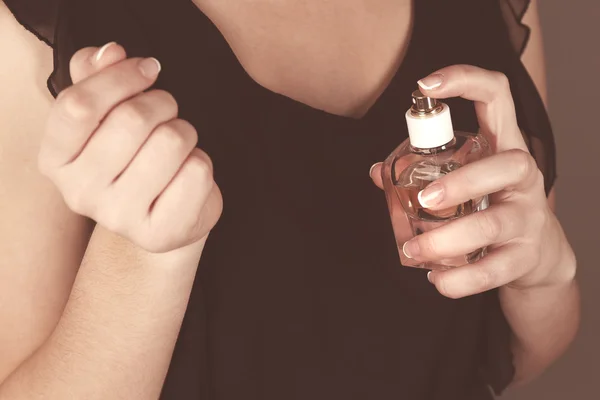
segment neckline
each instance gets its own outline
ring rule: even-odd
[[[228,55],[242,75],[245,82],[251,90],[255,90],[269,101],[283,105],[307,114],[335,121],[339,121],[345,123],[359,123],[369,119],[382,105],[390,95],[390,92],[397,86],[399,78],[407,68],[407,61],[413,57],[416,48],[419,47],[414,43],[418,37],[418,25],[420,21],[420,8],[418,0],[411,0],[412,19],[403,58],[400,62],[388,83],[377,97],[373,103],[364,114],[358,117],[335,114],[319,108],[314,107],[280,93],[270,90],[253,79],[245,69],[237,57],[235,53],[222,33],[209,17],[192,1],[188,1],[198,15],[207,22],[226,50]]]

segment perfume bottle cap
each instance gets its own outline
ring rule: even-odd
[[[412,93],[412,100],[413,104],[412,109],[414,112],[421,113],[426,113],[438,111],[441,111],[442,106],[440,105],[436,99],[425,96],[420,90],[417,90]]]
[[[454,137],[454,133],[449,106],[432,98],[426,96],[419,90],[412,92],[412,99],[413,105],[406,113],[406,117],[410,142],[413,147],[424,149],[435,148],[450,142]]]

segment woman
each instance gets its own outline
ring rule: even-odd
[[[53,399],[292,399],[491,399],[490,386],[497,392],[538,375],[565,350],[577,330],[579,310],[575,257],[552,211],[555,164],[552,134],[540,95],[545,93],[539,26],[534,2],[527,13],[532,35],[520,20],[527,3],[488,0],[251,2],[118,0],[45,2],[4,0],[2,35],[4,97],[1,134],[2,227],[0,399],[44,398]],[[484,132],[492,142],[496,154],[442,178],[437,195],[422,193],[430,207],[445,207],[485,193],[492,194],[490,209],[422,235],[405,248],[409,257],[434,260],[487,245],[493,250],[478,263],[432,274],[400,266],[376,163],[406,137],[404,114],[417,83],[428,96],[448,99],[456,129]],[[54,99],[37,89],[48,75],[49,47],[35,41],[22,25],[53,47],[54,71],[48,82]]]

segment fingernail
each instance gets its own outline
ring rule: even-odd
[[[154,78],[158,75],[161,70],[161,64],[156,58],[150,57],[151,58],[146,58],[140,61],[139,67],[143,75],[148,78]]]
[[[443,82],[443,75],[438,73],[434,73],[422,79],[417,82],[420,87],[426,90],[430,90],[440,87]]]
[[[420,251],[419,245],[418,244],[416,240],[410,240],[406,242],[405,242],[403,246],[402,250],[405,256],[411,259],[412,259],[419,255]]]
[[[108,43],[103,46],[98,50],[96,52],[93,58],[94,60],[94,62],[99,62],[102,57],[107,49],[113,45],[114,45],[117,43],[113,41]]]
[[[381,163],[378,162],[374,164],[370,167],[369,174],[369,176],[371,176],[373,169],[379,164]]]
[[[443,186],[438,183],[432,183],[427,187],[423,190],[419,192],[417,196],[419,202],[423,207],[427,208],[435,206],[441,202],[443,198]]]
[[[427,278],[430,283],[434,283],[433,282],[431,278],[432,271],[429,271],[427,274]]]

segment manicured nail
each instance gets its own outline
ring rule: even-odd
[[[381,163],[380,162],[373,164],[370,168],[369,172],[369,176],[371,176],[373,169],[379,164]]]
[[[94,60],[94,62],[99,62],[102,57],[107,49],[113,45],[114,45],[117,43],[113,41],[114,42],[110,42],[101,47],[95,54],[93,58]]]
[[[406,242],[405,242],[403,246],[402,250],[405,256],[411,259],[412,259],[419,255],[420,251],[420,249],[417,241],[415,240],[410,240]]]
[[[431,278],[432,271],[429,271],[427,274],[427,278],[430,283],[434,283],[433,282]]]
[[[417,82],[420,87],[426,90],[432,90],[439,87],[443,82],[443,75],[438,73],[434,73],[422,79]]]
[[[417,197],[419,202],[423,207],[427,208],[435,206],[441,202],[443,198],[443,186],[438,183],[432,183],[427,187],[423,190],[418,193]]]
[[[150,57],[151,58],[146,58],[140,61],[139,66],[141,71],[144,76],[151,79],[157,76],[161,70],[161,64],[156,58]]]

